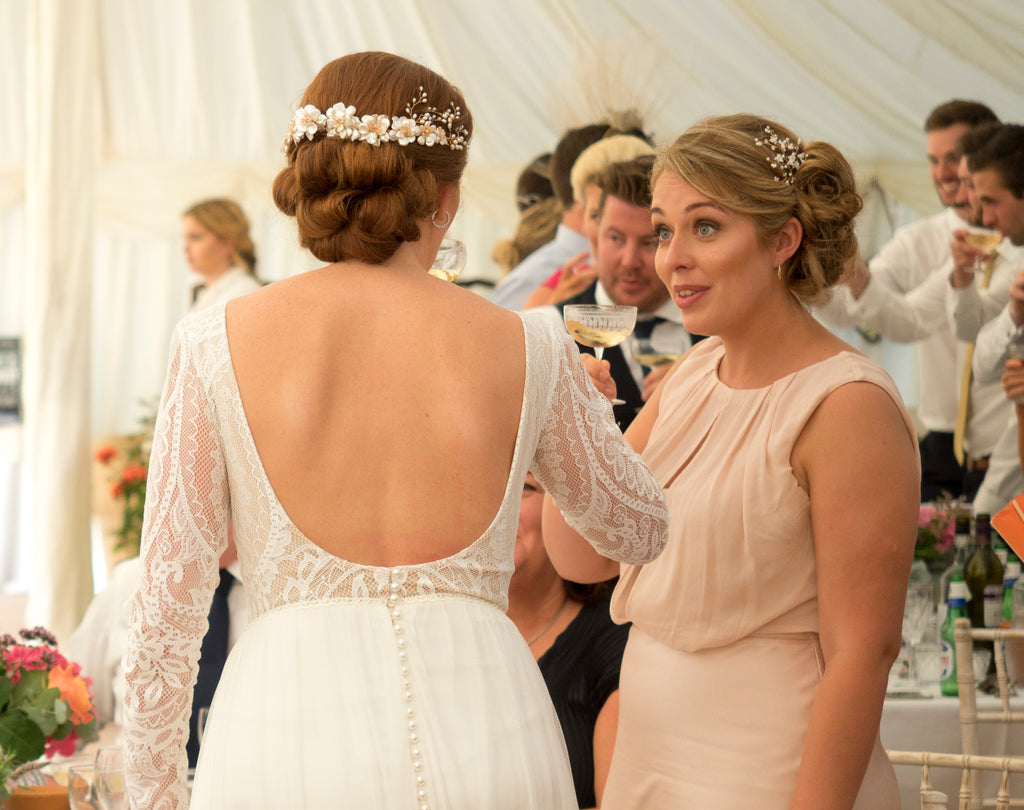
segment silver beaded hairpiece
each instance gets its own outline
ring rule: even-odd
[[[796,172],[802,165],[808,156],[800,150],[802,145],[798,138],[795,144],[790,138],[780,138],[771,126],[765,125],[764,130],[769,137],[764,140],[757,138],[753,142],[758,146],[765,146],[773,153],[765,159],[770,163],[776,180],[791,185]]]
[[[302,142],[303,138],[311,141],[321,132],[327,137],[367,143],[373,146],[389,142],[404,146],[414,143],[425,146],[442,145],[454,150],[464,150],[469,134],[464,125],[455,123],[461,116],[461,108],[453,102],[442,112],[427,104],[427,95],[421,86],[418,94],[405,107],[406,116],[367,115],[357,116],[355,108],[338,102],[322,113],[315,105],[306,105],[297,110],[289,125],[281,151],[286,153],[290,144]],[[414,112],[421,106],[423,111]]]

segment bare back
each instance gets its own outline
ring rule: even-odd
[[[232,363],[249,426],[266,474],[283,508],[302,533],[325,551],[352,562],[373,565],[426,562],[448,556],[471,544],[491,523],[504,495],[516,441],[525,380],[524,335],[519,317],[455,286],[430,277],[419,268],[374,266],[347,262],[284,280],[228,305],[226,323]]]

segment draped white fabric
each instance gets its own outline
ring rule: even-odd
[[[513,183],[520,165],[553,146],[563,128],[600,117],[611,109],[636,106],[661,144],[704,115],[746,110],[778,118],[806,139],[823,138],[841,147],[854,164],[861,182],[890,213],[861,230],[867,253],[909,212],[930,213],[937,205],[923,156],[922,119],[935,104],[952,97],[984,99],[1006,120],[1021,120],[1024,61],[1024,6],[1012,0],[703,0],[382,0],[371,3],[331,0],[164,0],[0,0],[4,39],[0,62],[0,333],[41,341],[28,352],[27,386],[66,350],[86,351],[91,408],[66,399],[58,409],[44,399],[59,392],[36,385],[27,415],[25,461],[37,461],[31,477],[0,448],[0,485],[32,492],[32,502],[56,510],[72,503],[63,469],[70,464],[87,481],[86,440],[135,428],[141,401],[159,392],[171,328],[185,310],[189,284],[177,234],[181,210],[197,198],[225,194],[237,197],[253,221],[260,273],[267,281],[289,276],[315,264],[297,248],[293,226],[274,209],[268,189],[281,160],[278,150],[292,107],[317,69],[335,56],[362,49],[389,49],[430,65],[462,86],[477,123],[460,213],[452,229],[470,248],[466,278],[497,278],[489,248],[514,226]],[[70,188],[63,169],[39,177],[34,191],[66,204],[71,194],[82,193],[65,218],[33,225],[26,207],[26,160],[46,149],[72,173],[91,171],[79,91],[87,83],[72,58],[93,50],[99,74],[93,110],[99,118],[97,157],[88,193]],[[30,529],[25,515],[0,514],[0,544],[27,543],[49,549],[36,561],[73,558],[85,535],[47,521]],[[52,567],[36,576],[34,601],[47,621],[66,588]],[[63,81],[48,84],[26,66],[37,37],[54,43],[47,69]],[[53,108],[55,132],[40,132],[28,100]],[[0,568],[0,581],[26,577],[26,557],[19,566]],[[91,283],[89,306],[68,307],[67,294],[85,295]],[[45,289],[47,304],[38,310],[27,304],[33,290]],[[62,257],[57,265],[36,266],[30,256]],[[29,31],[33,13],[44,27]],[[78,248],[89,253],[64,264]],[[63,437],[43,446],[41,436]]]

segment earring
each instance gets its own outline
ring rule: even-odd
[[[440,212],[436,209],[431,216],[431,221],[434,227],[441,229],[448,227],[451,220],[450,214],[447,210],[444,212],[445,216],[444,222],[440,223],[436,220]]]
[[[784,280],[783,279],[783,270],[781,264],[777,266],[777,274],[780,281]]]

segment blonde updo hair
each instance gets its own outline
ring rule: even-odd
[[[655,149],[643,139],[630,135],[613,135],[604,138],[587,147],[579,156],[573,165],[570,176],[575,202],[583,204],[586,189],[605,168],[613,163],[626,162],[643,155],[655,155]]]
[[[250,274],[255,275],[256,255],[255,247],[250,235],[250,223],[244,212],[236,202],[227,198],[213,198],[196,203],[183,212],[182,216],[188,216],[194,219],[197,223],[220,239],[233,244],[234,250],[231,258],[232,264],[243,266]]]
[[[653,184],[665,170],[678,176],[697,191],[724,208],[751,217],[762,240],[777,235],[788,220],[794,216],[803,227],[803,238],[795,253],[782,266],[781,276],[790,294],[804,303],[821,302],[826,289],[838,282],[846,263],[858,250],[853,223],[862,206],[850,165],[837,149],[824,141],[815,141],[800,147],[807,156],[788,184],[777,177],[769,160],[773,155],[768,146],[755,144],[755,140],[767,140],[766,125],[782,138],[797,143],[797,136],[774,121],[747,114],[707,118],[692,127],[658,155],[652,175]]]
[[[285,214],[296,218],[301,244],[323,262],[354,260],[377,264],[388,261],[402,243],[420,239],[420,224],[432,215],[440,186],[459,184],[467,159],[467,149],[455,150],[443,145],[426,146],[413,143],[403,146],[390,141],[376,145],[319,136],[311,141],[305,139],[287,146],[287,166],[278,174],[273,185],[274,202]],[[323,111],[340,102],[354,107],[357,115],[404,116],[406,107],[424,91],[429,105],[443,112],[453,103],[462,110],[454,125],[465,127],[467,144],[472,131],[472,119],[461,92],[440,75],[410,60],[384,52],[362,52],[339,58],[324,66],[302,95],[301,106],[310,104]]]

